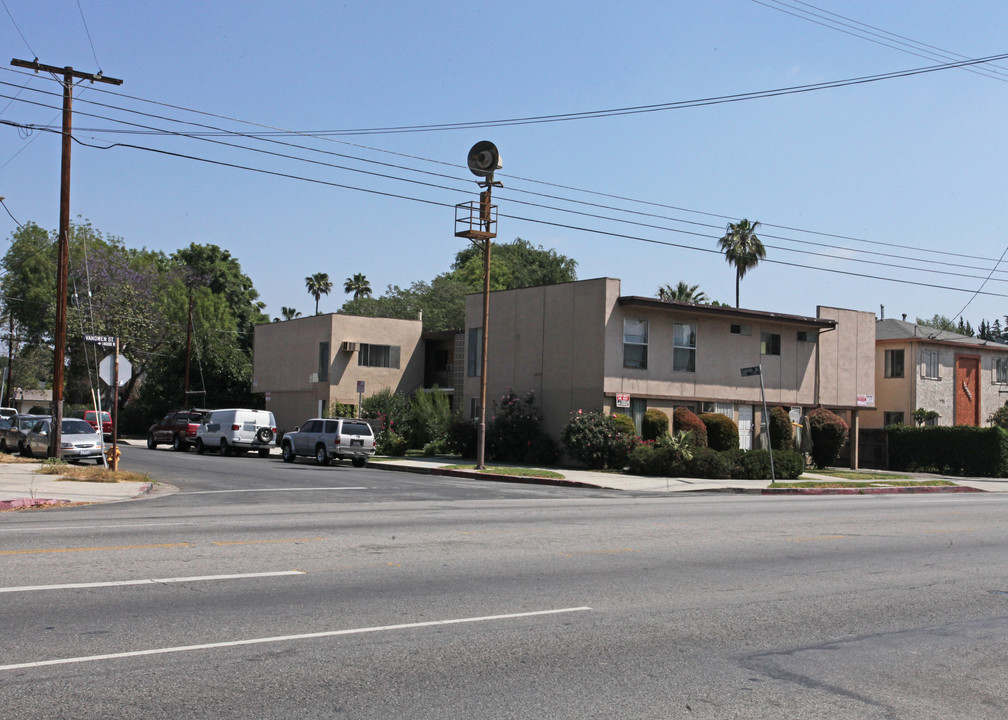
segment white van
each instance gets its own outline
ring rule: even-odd
[[[203,419],[197,430],[195,445],[197,453],[202,454],[209,450],[219,449],[222,455],[226,456],[235,453],[242,454],[250,450],[258,451],[260,457],[266,457],[276,445],[277,428],[273,413],[265,410],[235,409],[221,409],[209,412]]]

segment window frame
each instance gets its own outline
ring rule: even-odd
[[[779,357],[781,354],[781,334],[767,331],[761,331],[760,346],[760,352],[761,356],[775,356]]]
[[[468,328],[467,346],[466,350],[467,354],[467,377],[475,378],[481,376],[482,364],[482,326]]]
[[[698,327],[696,323],[684,323],[674,322],[673,327],[673,355],[672,368],[673,372],[696,372],[697,336]],[[680,328],[689,328],[688,337],[685,342],[681,342]],[[685,361],[680,359],[686,357]]]
[[[1008,384],[1008,357],[994,357],[993,378],[993,382],[996,384]]]
[[[905,349],[886,349],[884,352],[884,378],[889,379],[901,379],[905,377]],[[896,360],[897,356],[899,360],[897,364]]]
[[[649,320],[646,318],[623,317],[623,368],[646,370],[648,366],[649,328]],[[643,329],[643,334],[628,333],[628,323],[636,323],[636,328],[631,325],[630,330]],[[628,348],[632,348],[632,352],[628,353]],[[639,357],[634,356],[639,352]]]
[[[941,380],[940,355],[939,350],[935,348],[922,348],[920,353],[921,357],[920,363],[921,369],[921,378]],[[1007,378],[1005,382],[1008,382]]]
[[[395,369],[400,369],[400,358],[401,350],[400,346],[378,344],[372,343],[360,343],[358,353],[358,367],[365,367]]]

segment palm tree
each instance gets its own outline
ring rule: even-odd
[[[361,273],[357,273],[351,278],[346,279],[344,285],[344,292],[350,294],[352,291],[354,300],[364,297],[370,296],[372,292],[369,281],[366,279],[365,275]]]
[[[284,320],[291,320],[301,316],[301,312],[292,307],[282,306],[281,310],[281,314]]]
[[[320,272],[305,278],[306,288],[310,295],[315,298],[316,306],[315,315],[319,314],[318,308],[321,295],[328,295],[332,289],[332,283],[327,273]]]
[[[754,233],[760,223],[743,219],[736,223],[729,223],[725,234],[718,242],[720,248],[724,251],[727,262],[736,268],[736,308],[739,308],[739,289],[740,281],[748,271],[756,266],[766,255],[766,251],[762,243]]]
[[[699,285],[689,285],[683,281],[679,281],[674,288],[669,284],[664,285],[659,288],[658,295],[660,300],[665,301],[678,301],[696,304],[704,304],[709,303],[709,299],[705,292],[699,290]]]

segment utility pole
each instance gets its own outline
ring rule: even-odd
[[[485,188],[478,203],[463,203],[456,206],[455,236],[468,239],[475,244],[482,240],[484,255],[484,278],[481,350],[479,423],[477,429],[476,470],[485,470],[486,418],[487,374],[488,366],[488,338],[491,240],[496,236],[496,207],[492,203],[492,187],[502,185],[494,180],[494,172],[502,167],[499,151],[490,141],[480,141],[471,148],[467,157],[467,164],[472,174],[485,179],[477,184]]]
[[[193,326],[192,321],[193,301],[193,291],[190,286],[189,293],[187,330],[186,348],[184,386],[183,407],[189,407],[190,364],[191,348],[192,332]]]
[[[54,362],[52,403],[53,419],[49,451],[51,456],[59,457],[63,411],[63,392],[66,344],[67,285],[70,223],[70,176],[72,135],[72,92],[74,79],[118,85],[122,84],[122,79],[106,78],[100,72],[96,74],[75,71],[69,66],[62,68],[40,64],[37,60],[31,61],[12,59],[12,66],[63,76],[62,140],[61,161],[61,180],[56,288],[56,319],[54,335]]]

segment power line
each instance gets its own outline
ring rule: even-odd
[[[456,192],[457,188],[379,173],[297,157],[205,138],[199,137],[197,139],[214,144],[249,150],[263,154],[361,173],[371,176],[411,183],[435,189]],[[538,208],[598,219],[682,234],[695,235],[699,237],[711,237],[701,233],[691,233],[681,229],[617,218],[553,206],[513,199],[511,202]],[[100,146],[92,143],[87,143],[74,136],[74,141],[86,146],[98,149],[109,149],[120,147],[146,150],[174,156],[203,161],[239,169],[252,169],[256,171],[291,178],[310,180],[296,175],[251,168],[247,166],[208,159],[182,153],[178,153],[127,143],[114,143]],[[835,255],[804,250],[768,245],[769,248],[838,260],[844,262],[857,262],[887,267],[900,267],[949,276],[980,279],[976,276],[928,268],[909,268],[905,265],[896,265],[884,262],[839,257]],[[972,266],[964,266],[939,261],[915,258],[901,258],[910,261],[960,267],[967,269],[982,269]],[[370,191],[366,189],[339,183],[324,183],[343,188]],[[807,242],[777,236],[773,236],[788,242]],[[374,192],[393,197],[401,197],[393,193]],[[35,128],[49,132],[56,132],[48,128]],[[187,133],[173,133],[183,137],[188,137]],[[79,110],[79,114],[92,115]],[[868,251],[855,251],[854,252],[868,253]],[[0,121],[9,125],[9,121]],[[114,120],[121,123],[127,121]],[[617,208],[621,212],[629,212]],[[448,205],[443,203],[435,204]]]
[[[879,241],[873,241],[836,234],[807,230],[763,222],[764,227],[772,227],[793,232],[799,232],[837,239],[842,239],[865,244],[879,245],[910,250],[917,256],[921,252],[993,262],[993,258],[976,257],[963,254]],[[710,213],[658,203],[648,202],[606,193],[601,193],[573,187],[502,174],[502,176],[526,182],[549,186],[637,203],[715,217],[726,220],[735,220],[735,217]],[[298,131],[290,131],[273,128],[277,132],[271,134],[291,134],[345,144],[355,147],[399,156],[421,161],[454,167],[462,167],[455,164],[355,144],[325,136],[320,136]],[[213,129],[215,134],[236,135],[252,139],[263,139],[264,133],[242,133],[216,128],[199,123],[145,113],[138,111],[85,100],[87,102],[118,110],[178,123]],[[434,173],[391,163],[387,163],[342,153],[334,153],[316,148],[311,148],[291,143],[278,143],[292,147],[356,160],[362,162],[369,163],[455,180],[455,176],[450,176],[440,173]],[[224,116],[139,98],[98,88],[93,88],[102,92],[109,92],[114,95],[203,115],[220,118]],[[205,134],[195,133],[180,133],[136,124],[96,115],[89,116],[96,117],[147,129],[142,131],[188,137],[199,139]],[[544,195],[515,187],[516,192],[555,198],[555,196]],[[236,122],[261,127],[271,127],[233,118],[226,118]],[[563,201],[580,204],[592,204],[569,198],[558,198]],[[699,223],[679,218],[665,218],[694,225]],[[790,242],[812,242],[783,238]],[[871,252],[848,248],[852,252]],[[616,209],[621,212],[635,213],[635,211]],[[113,132],[108,130],[91,130],[101,132]]]

